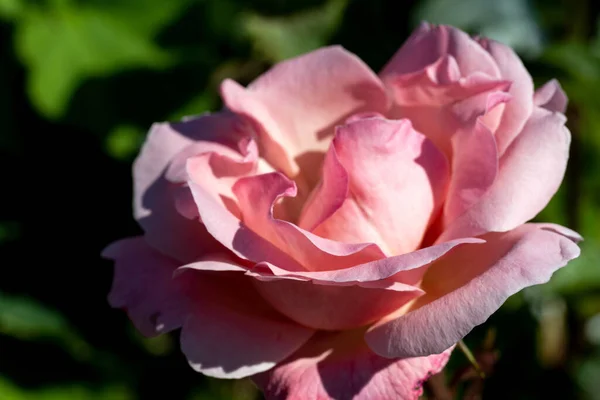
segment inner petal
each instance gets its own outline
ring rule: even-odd
[[[321,237],[300,228],[287,220],[276,218],[273,214],[274,205],[278,199],[284,196],[294,196],[296,192],[296,187],[293,182],[279,172],[265,174],[241,178],[236,182],[232,189],[239,203],[243,224],[257,234],[288,254],[307,269],[312,271],[341,269],[384,258],[385,256],[379,247],[372,243],[344,243]]]
[[[335,127],[350,115],[361,112],[387,112],[389,102],[384,86],[375,73],[359,58],[338,46],[324,48],[281,62],[262,75],[245,88],[231,80],[225,80],[220,87],[225,107],[250,121],[257,134],[260,153],[276,169],[295,181],[297,194],[282,201],[292,221],[297,219],[303,204],[317,182],[324,154],[329,146]]]
[[[312,231],[319,236],[347,243],[375,243],[389,255],[405,254],[418,248],[428,227],[435,217],[444,199],[449,176],[447,159],[425,136],[414,130],[408,120],[388,120],[381,118],[360,119],[338,128],[324,166],[323,179],[303,212],[300,222],[301,226],[310,225],[322,220]],[[340,207],[331,213],[332,202],[338,202],[341,195],[344,199]],[[331,179],[337,176],[345,179]]]

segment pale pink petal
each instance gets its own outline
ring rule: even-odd
[[[564,125],[565,119],[563,115],[536,108],[520,135],[513,142],[501,159],[498,174],[493,185],[479,201],[448,226],[439,240],[445,241],[453,238],[475,236],[488,231],[507,231],[529,220],[542,210],[557,190],[563,178],[566,166],[570,141],[570,133]]]
[[[223,153],[215,151],[201,154],[193,157],[185,157],[185,175],[183,179],[193,181],[195,184],[200,185],[206,189],[217,203],[239,218],[240,213],[238,204],[231,188],[240,177],[251,175],[255,172],[256,166],[256,161],[247,161],[238,155],[237,159],[228,157]]]
[[[479,39],[479,43],[489,52],[494,59],[500,71],[502,79],[508,80],[512,82],[511,86],[508,92],[512,97],[511,101],[506,104],[502,116],[500,124],[495,131],[495,135],[498,147],[498,152],[501,156],[506,149],[522,129],[531,113],[533,109],[533,82],[529,73],[516,53],[509,47],[496,41],[488,39]]]
[[[531,223],[528,225],[535,225],[542,229],[549,230],[559,234],[568,238],[576,243],[583,241],[583,237],[578,233],[566,227],[559,225],[551,223]]]
[[[494,183],[498,172],[498,160],[496,143],[491,132],[480,120],[476,120],[474,124],[471,123],[467,129],[460,129],[453,138],[452,143],[453,150],[452,173],[444,210],[444,223],[448,224],[461,215],[478,201]]]
[[[319,162],[314,165],[314,153],[324,153],[328,146],[335,125],[354,113],[361,112],[385,112],[389,104],[382,84],[376,75],[357,57],[337,45],[320,49],[280,63],[254,81],[245,90],[231,81],[223,82],[222,95],[226,106],[233,111],[251,117],[258,125],[258,130],[261,134],[262,154],[277,168],[295,179],[302,168],[302,178],[307,181],[318,175]]]
[[[401,255],[389,257],[343,269],[327,271],[289,271],[267,263],[257,264],[252,271],[263,276],[272,275],[276,277],[294,278],[300,280],[311,280],[316,283],[332,285],[382,281],[390,283],[389,278],[411,285],[416,284],[418,280],[412,279],[408,281],[403,279],[409,277],[408,272],[420,269],[448,253],[460,245],[485,243],[485,241],[477,238],[464,238],[438,244]]]
[[[385,81],[394,100],[394,106],[391,111],[391,115],[395,118],[408,118],[416,129],[433,141],[436,146],[446,154],[448,158],[452,159],[452,149],[451,140],[457,131],[464,128],[466,123],[472,124],[476,118],[496,108],[493,119],[488,118],[486,125],[490,129],[495,129],[500,122],[502,114],[502,107],[495,107],[501,103],[509,100],[504,96],[510,86],[510,82],[496,79],[480,73],[475,73],[467,77],[457,77],[455,60],[449,56],[445,56],[424,70],[410,75],[390,76]]]
[[[455,126],[454,132],[449,128],[452,133],[450,144],[452,149],[452,167],[451,180],[444,208],[443,219],[444,227],[450,223],[479,201],[494,183],[498,172],[498,157],[496,141],[492,132],[499,121],[498,117],[505,103],[511,99],[509,94],[499,91],[477,94],[453,104],[448,108],[451,116],[447,123]]]
[[[183,326],[181,334],[181,347],[191,366],[197,371],[209,376],[220,378],[241,378],[268,370],[294,352],[308,340],[314,331],[286,319],[271,308],[253,288],[248,277],[232,272],[221,272],[211,275],[188,270],[181,278],[196,280],[194,306]],[[192,275],[199,275],[198,279]]]
[[[231,147],[217,142],[199,140],[185,147],[173,157],[165,174],[165,178],[171,182],[176,183],[184,183],[189,180],[187,163],[189,159],[202,155],[210,155],[214,158],[209,165],[211,169],[207,172],[216,178],[228,176],[242,176],[252,173],[256,170],[258,161],[258,151],[256,143],[252,138],[244,138],[237,143],[237,150]]]
[[[273,217],[273,208],[276,201],[284,196],[295,196],[296,188],[293,182],[280,173],[271,173],[238,179],[233,190],[238,200],[243,218],[244,225],[295,259],[308,270],[328,270],[345,268],[385,257],[377,245],[369,243],[343,243],[323,238],[301,229],[297,226],[287,221],[281,220]]]
[[[201,142],[185,150],[176,158],[169,171],[170,179],[188,179],[189,190],[185,198],[180,194],[176,205],[183,215],[200,219],[212,237],[239,257],[256,262],[271,262],[294,270],[303,269],[299,264],[272,244],[245,226],[240,220],[241,212],[232,188],[240,178],[257,172],[258,164],[256,147],[253,140],[240,142],[242,154],[229,152],[216,143],[206,148]],[[208,151],[194,156],[195,152],[204,148]]]
[[[181,187],[166,180],[164,175],[169,164],[178,153],[198,140],[215,141],[224,144],[234,144],[242,134],[243,127],[239,118],[228,114],[203,115],[185,122],[171,124],[165,123],[153,125],[133,167],[134,189],[134,215],[143,229],[147,242],[160,251],[183,262],[190,262],[217,244],[206,231],[202,224],[182,216],[176,209],[174,197]]]
[[[142,237],[135,237],[114,242],[103,251],[102,256],[115,261],[115,268],[113,282],[108,298],[109,302],[112,307],[124,309],[138,330],[146,336],[153,336],[179,328],[183,323],[188,310],[188,304],[186,295],[187,283],[183,280],[173,278],[173,273],[180,264],[175,260],[165,256],[149,246]]]
[[[481,47],[479,43],[460,30],[453,27],[443,25],[435,26],[424,22],[415,31],[407,41],[392,58],[384,68],[380,75],[385,79],[390,76],[408,74],[418,72],[446,55],[452,56],[455,60],[461,76],[467,76],[473,73],[482,73],[491,77],[500,78],[500,72],[492,56]]]
[[[446,158],[434,145],[421,134],[415,131],[408,120],[395,121],[378,118],[366,118],[338,127],[328,158],[337,158],[339,164],[347,173],[348,189],[342,187],[344,181],[328,182],[337,193],[331,197],[334,201],[346,193],[347,199],[336,212],[314,229],[316,235],[347,243],[373,242],[391,255],[407,253],[417,248],[426,230],[444,200],[448,179],[448,166]],[[322,206],[324,200],[315,206]],[[328,175],[327,169],[323,174]]]
[[[260,146],[259,153],[267,158],[268,162],[276,168],[291,174],[296,173],[293,162],[283,146],[271,132],[277,132],[277,136],[281,130],[273,116],[272,117],[267,105],[263,104],[255,95],[236,82],[230,79],[226,79],[221,83],[220,90],[222,99],[228,109],[247,117],[252,124]]]
[[[258,276],[255,285],[259,292],[275,309],[302,325],[317,329],[332,330],[341,330],[361,327],[378,320],[403,306],[424,293],[418,288],[413,286],[390,281],[386,282],[379,281],[354,284],[350,285],[332,285],[330,281],[321,283],[278,277],[274,279],[262,279]]]
[[[320,332],[299,350],[282,363],[270,371],[254,376],[253,380],[263,391],[267,400],[334,399],[379,400],[416,400],[423,394],[423,384],[428,378],[442,370],[449,358],[451,350],[446,351],[442,354],[419,358],[395,359],[383,358],[373,353],[365,344],[360,331],[330,333]]]
[[[220,143],[203,141],[198,141],[186,147],[174,156],[165,174],[165,178],[169,181],[179,185],[178,189],[173,191],[174,204],[175,208],[182,216],[194,220],[198,218],[198,211],[187,183],[192,178],[196,183],[200,183],[206,187],[210,187],[213,193],[223,206],[228,208],[232,212],[238,216],[239,212],[230,188],[238,177],[256,173],[259,163],[256,144],[252,139],[243,139],[238,143],[239,151],[233,149]]]
[[[551,80],[535,91],[534,98],[534,103],[536,106],[544,108],[550,111],[560,112],[564,114],[566,110],[568,102],[568,99],[557,80]]]
[[[226,272],[246,272],[248,269],[241,265],[239,260],[234,260],[232,256],[220,254],[210,254],[205,256],[203,260],[181,266],[175,271],[174,276],[175,276],[188,270],[207,271]]]
[[[483,236],[487,243],[458,249],[431,266],[424,278],[422,285],[427,294],[416,301],[408,313],[398,316],[390,316],[371,327],[366,334],[367,343],[376,353],[386,357],[404,357],[425,356],[438,353],[453,345],[478,325],[482,323],[503,304],[508,297],[526,287],[547,282],[555,271],[579,255],[579,249],[574,242],[552,230],[532,224],[527,224],[505,233],[490,233]]]
[[[241,258],[250,260],[257,263],[262,262],[269,262],[289,270],[305,270],[300,264],[280,249],[247,227],[218,200],[208,189],[190,180],[188,183],[199,215],[208,232],[220,243]]]
[[[466,77],[460,75],[456,61],[451,55],[445,55],[437,61],[420,71],[404,75],[391,75],[385,78],[385,82],[392,93],[394,98],[398,104],[415,106],[419,105],[436,106],[448,105],[454,103],[457,99],[462,100],[481,93],[497,90],[506,91],[510,88],[510,81],[504,80],[489,76],[480,72],[476,72]]]
[[[322,175],[321,179],[307,200],[298,221],[298,226],[309,231],[313,231],[318,226],[334,214],[343,204],[348,196],[349,184],[349,178],[347,173],[337,156],[335,148],[331,147],[327,153],[323,164]]]

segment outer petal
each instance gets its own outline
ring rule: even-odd
[[[422,393],[423,383],[431,376],[442,370],[448,360],[450,351],[434,356],[398,360],[384,358],[376,355],[364,344],[360,331],[347,331],[338,333],[318,333],[307,344],[281,364],[265,373],[256,376],[252,378],[262,390],[267,400],[324,400],[329,399],[382,400],[417,400]]]
[[[112,286],[108,299],[111,306],[126,310],[133,323],[140,332],[147,336],[153,336],[179,328],[183,324],[187,311],[186,283],[182,280],[172,278],[173,273],[178,266],[177,261],[163,255],[149,246],[142,237],[136,237],[121,240],[113,243],[102,252],[103,257],[115,260],[115,272]]]
[[[185,149],[175,158],[168,171],[168,178],[176,181],[187,180],[188,190],[181,193],[176,204],[182,214],[194,219],[199,217],[212,237],[239,257],[256,262],[272,262],[291,270],[303,269],[300,265],[270,242],[244,226],[240,220],[241,212],[232,188],[239,178],[253,174],[261,169],[256,147],[253,140],[245,140],[240,143],[242,155],[220,144],[199,142]]]
[[[256,287],[263,297],[277,310],[300,324],[317,329],[330,330],[341,330],[357,328],[371,323],[400,308],[423,293],[418,287],[392,282],[368,282],[350,286],[332,285],[328,282],[321,284],[279,277],[275,279],[261,280],[256,281]]]
[[[575,243],[545,226],[527,224],[507,233],[492,233],[484,235],[487,244],[472,247],[465,251],[458,249],[431,267],[424,279],[422,286],[428,293],[414,304],[411,311],[401,316],[391,316],[374,325],[366,334],[367,343],[376,353],[386,357],[401,357],[424,356],[441,352],[461,339],[476,326],[482,323],[503,304],[508,297],[526,287],[547,282],[553,273],[579,254],[579,249]]]
[[[191,366],[197,371],[209,376],[220,378],[241,378],[268,370],[294,352],[309,339],[313,331],[286,319],[275,311],[256,293],[250,282],[251,278],[232,272],[221,272],[212,275],[190,271],[183,274],[183,279],[196,279],[194,306],[183,327],[181,335],[181,347]]]
[[[491,231],[507,231],[529,220],[542,210],[557,190],[563,178],[566,167],[570,142],[570,133],[564,125],[565,119],[562,115],[538,108],[533,113],[523,131],[513,142],[500,161],[500,166],[497,178],[492,186],[479,201],[453,222],[445,231],[439,240],[443,241],[459,237],[474,236]]]
[[[341,189],[341,195],[347,195],[346,200],[338,210],[313,231],[320,236],[348,243],[367,242],[376,243],[390,255],[407,253],[417,248],[424,234],[444,199],[448,180],[448,163],[443,154],[421,134],[415,131],[408,120],[394,121],[377,118],[369,118],[356,121],[338,128],[328,157],[337,158],[347,175],[348,188],[343,188],[341,182],[331,182],[332,186]],[[336,194],[332,198],[335,202],[340,196]],[[323,185],[324,190],[330,189]]]
[[[407,74],[419,71],[446,55],[452,56],[455,60],[462,76],[467,76],[476,72],[483,73],[491,77],[500,77],[500,72],[493,58],[473,39],[469,35],[454,27],[442,25],[436,26],[426,23],[422,23],[382,70],[381,75],[384,79],[389,76]]]
[[[259,158],[256,142],[250,138],[245,138],[238,142],[238,149],[234,149],[221,143],[208,141],[197,141],[192,144],[187,146],[174,156],[171,161],[165,175],[166,179],[174,183],[186,183],[189,178],[189,173],[187,164],[189,160],[195,157],[203,155],[209,155],[213,158],[209,164],[210,170],[206,171],[208,175],[218,178],[233,176],[242,176],[252,173],[256,171]]]
[[[241,177],[254,174],[257,169],[257,155],[254,142],[250,141],[252,150],[244,156],[222,145],[208,142],[199,142],[187,148],[175,158],[167,173],[168,178],[184,182],[190,180],[207,189],[221,206],[227,209],[233,214],[239,217],[239,208],[231,189],[235,182]],[[178,202],[177,206],[182,205]]]
[[[482,47],[486,49],[494,59],[500,71],[502,78],[512,82],[509,92],[512,98],[510,102],[506,103],[499,126],[495,131],[495,135],[498,147],[498,154],[503,154],[506,149],[522,129],[533,110],[533,82],[530,75],[516,53],[509,47],[503,44],[493,40],[482,38],[478,40]]]
[[[167,181],[164,176],[167,167],[174,157],[186,147],[192,145],[196,140],[217,141],[228,144],[233,143],[242,135],[243,126],[240,120],[234,116],[226,114],[218,114],[205,116],[175,124],[154,124],[151,129],[138,157],[133,165],[134,191],[134,215],[143,229],[148,243],[165,254],[184,262],[189,262],[217,244],[208,234],[204,227],[196,221],[191,221],[177,212],[174,199],[179,187]]]
[[[246,90],[230,81],[223,82],[222,93],[226,106],[235,112],[249,116],[259,125],[259,130],[265,138],[261,152],[271,163],[291,177],[295,177],[302,168],[302,177],[308,180],[317,175],[319,165],[314,163],[314,152],[323,153],[327,148],[330,141],[326,138],[333,134],[333,127],[348,116],[358,112],[385,112],[389,104],[382,84],[377,77],[359,58],[340,47],[335,46],[323,48],[278,64],[249,85]]]
[[[178,268],[174,275],[180,274],[187,270],[209,271],[222,272],[246,272],[248,269],[241,265],[230,259],[232,257],[217,256],[216,259],[211,259],[199,261],[193,263],[187,264]]]
[[[402,282],[409,285],[418,284],[422,275],[422,271],[415,275],[409,272],[419,270],[443,256],[459,245],[485,243],[483,239],[471,238],[464,238],[438,244],[401,255],[389,257],[343,269],[326,271],[288,271],[267,263],[257,264],[252,271],[264,277],[270,275],[301,280],[311,280],[322,285],[336,285],[375,282]]]
[[[564,114],[566,110],[568,102],[568,98],[562,89],[559,82],[553,79],[538,89],[534,95],[534,103],[536,106],[544,108],[550,111],[558,112]]]

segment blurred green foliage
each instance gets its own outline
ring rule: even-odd
[[[126,69],[139,68],[164,68],[178,61],[154,43],[153,39],[162,26],[173,20],[184,8],[186,1],[154,2],[150,8],[144,1],[110,2],[85,5],[66,0],[55,0],[44,4],[24,4],[13,16],[16,20],[15,42],[16,50],[22,62],[28,69],[28,93],[33,104],[48,117],[60,117],[64,112],[69,100],[80,83],[86,78],[110,75]]]
[[[252,13],[245,14],[243,26],[256,50],[259,53],[269,61],[276,62],[299,55],[323,46],[335,31],[341,21],[348,0],[329,0],[319,7],[282,17],[267,17]]]
[[[582,256],[555,274],[550,283],[513,296],[499,312],[465,339],[475,353],[482,350],[490,332],[495,332],[494,348],[501,354],[493,372],[484,383],[484,399],[600,399],[600,228],[600,36],[597,22],[600,6],[591,0],[528,1],[524,0],[431,0],[398,2],[373,0],[0,0],[0,83],[4,89],[0,93],[0,163],[6,187],[0,212],[0,248],[2,252],[0,307],[0,399],[184,399],[254,399],[260,397],[248,381],[231,382],[208,379],[192,371],[179,351],[176,334],[146,340],[136,333],[124,314],[110,309],[106,301],[112,275],[111,264],[99,258],[100,251],[109,241],[140,232],[131,217],[130,165],[151,123],[216,110],[220,105],[216,86],[227,76],[246,84],[275,62],[328,44],[341,44],[357,54],[376,70],[381,67],[421,20],[450,24],[509,43],[521,54],[538,85],[556,76],[569,95],[568,125],[573,134],[571,160],[563,187],[538,219],[565,224],[583,233]],[[448,378],[469,364],[458,350],[453,356],[447,372]]]

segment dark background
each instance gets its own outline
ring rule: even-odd
[[[512,45],[523,58],[538,86],[553,77],[558,78],[569,96],[568,125],[573,134],[570,165],[561,191],[538,219],[564,224],[583,233],[582,256],[554,276],[550,284],[534,287],[512,297],[498,313],[465,340],[475,353],[490,344],[500,357],[484,384],[483,399],[600,399],[600,39],[597,22],[600,6],[592,0],[536,1],[514,0],[425,0],[421,1],[337,0],[0,0],[0,169],[2,173],[0,219],[0,400],[143,399],[255,399],[260,397],[248,381],[217,381],[193,372],[179,351],[176,334],[148,340],[136,333],[122,311],[109,309],[106,299],[112,276],[112,265],[98,256],[103,247],[113,240],[141,232],[131,217],[131,163],[151,123],[220,108],[216,87],[225,76],[246,84],[275,62],[330,43],[338,43],[360,56],[376,71],[390,58],[420,20],[453,24],[473,34],[480,33]],[[450,380],[469,363],[460,351],[455,351],[445,375]]]

